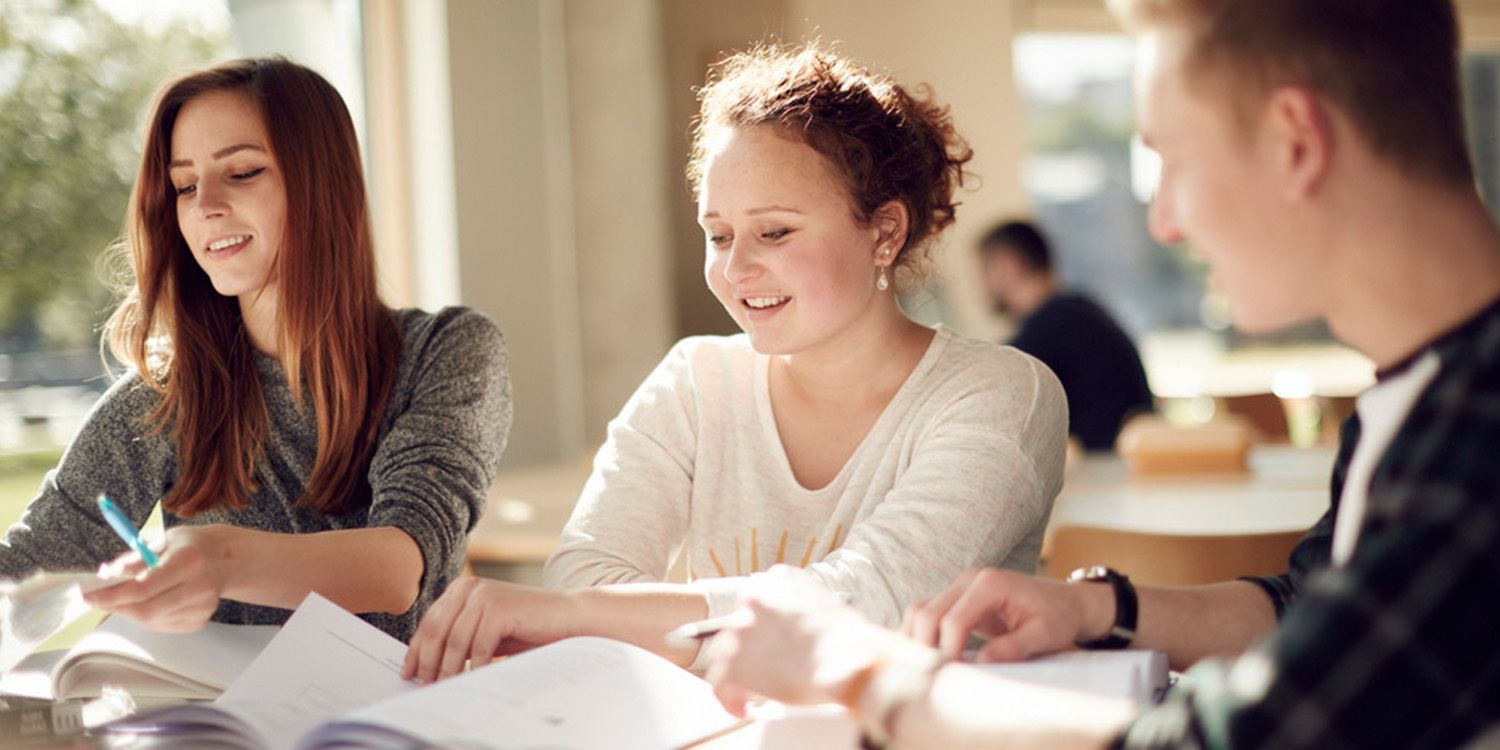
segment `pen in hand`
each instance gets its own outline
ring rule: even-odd
[[[666,644],[676,648],[695,648],[698,642],[718,634],[722,630],[747,622],[749,614],[740,610],[729,614],[687,623],[668,632],[665,636]],[[841,603],[848,605],[853,598],[846,592],[836,592],[835,595]]]
[[[138,553],[149,569],[157,567],[159,563],[158,557],[149,547],[122,511],[105,495],[101,493],[98,498],[97,503],[101,513],[108,524],[115,532],[130,548]]]
[[[694,648],[699,641],[714,636],[722,630],[745,622],[748,618],[739,612],[729,614],[688,623],[668,632],[665,637],[667,644],[676,648]]]

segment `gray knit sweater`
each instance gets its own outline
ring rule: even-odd
[[[270,421],[264,459],[257,473],[258,489],[243,512],[213,512],[189,519],[165,513],[165,525],[220,523],[287,534],[386,526],[401,528],[417,542],[425,562],[420,592],[412,608],[402,615],[366,614],[363,618],[399,639],[408,639],[421,616],[462,567],[467,534],[484,509],[486,493],[507,439],[512,412],[504,341],[495,323],[476,311],[454,307],[432,314],[413,309],[395,312],[403,341],[399,368],[368,471],[373,500],[369,506],[336,516],[320,516],[296,505],[315,460],[317,439],[313,414],[298,412],[278,360],[258,354],[257,364]],[[98,403],[22,518],[0,541],[0,578],[23,576],[35,570],[91,569],[127,549],[104,522],[94,503],[98,493],[107,493],[139,527],[175,481],[175,448],[167,432],[153,432],[146,420],[161,398],[132,371],[114,384]],[[288,610],[222,600],[213,619],[231,623],[280,624],[290,615]]]

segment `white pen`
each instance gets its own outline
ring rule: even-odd
[[[665,636],[666,644],[678,648],[694,648],[699,641],[717,634],[724,629],[742,624],[748,621],[749,615],[741,609],[729,614],[687,623],[668,632]],[[847,605],[853,598],[846,592],[834,592],[840,602]]]

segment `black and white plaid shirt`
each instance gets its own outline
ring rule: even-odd
[[[1357,546],[1346,566],[1329,567],[1338,500],[1360,430],[1357,416],[1345,424],[1332,482],[1333,505],[1292,552],[1288,574],[1251,580],[1265,588],[1281,621],[1272,635],[1238,659],[1200,663],[1164,703],[1145,712],[1112,745],[1118,748],[1447,748],[1464,745],[1500,722],[1500,306],[1498,302],[1430,346],[1442,365],[1375,467]]]

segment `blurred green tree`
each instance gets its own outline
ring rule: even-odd
[[[123,21],[92,0],[3,0],[0,4],[0,352],[91,346],[113,299],[99,260],[119,235],[140,152],[143,124],[153,94],[168,74],[221,57],[229,47],[227,35],[206,30],[202,24],[182,19],[150,24]]]

